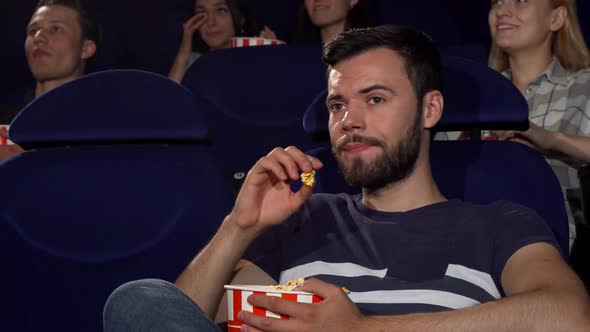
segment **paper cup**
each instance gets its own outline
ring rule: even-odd
[[[2,136],[0,136],[0,145],[13,145],[14,143],[9,139]],[[9,125],[0,125],[0,129],[8,131],[9,129]]]
[[[262,46],[269,45],[274,45],[285,44],[285,42],[279,40],[273,39],[269,39],[257,37],[234,37],[231,41],[231,47],[235,48],[238,47]]]
[[[271,289],[267,286],[251,285],[224,285],[227,291],[228,307],[228,332],[239,332],[243,323],[237,319],[239,311],[247,311],[262,316],[284,319],[288,319],[288,317],[283,315],[279,315],[265,309],[251,306],[247,301],[248,297],[253,294],[280,297],[289,300],[302,303],[315,303],[320,302],[324,299],[317,295],[310,293],[298,291],[275,290]]]

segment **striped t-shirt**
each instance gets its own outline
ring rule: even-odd
[[[360,202],[360,196],[315,194],[300,211],[283,224],[268,231],[253,243],[244,256],[281,283],[301,277],[314,277],[350,289],[350,297],[365,315],[389,315],[419,312],[429,312],[465,308],[500,298],[503,294],[500,279],[506,262],[516,250],[531,243],[547,242],[557,246],[551,231],[532,210],[509,202],[499,202],[488,205],[476,205],[455,200],[435,204],[405,212],[388,213],[369,209]]]

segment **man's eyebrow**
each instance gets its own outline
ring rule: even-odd
[[[48,20],[48,22],[53,24],[57,23],[67,25],[66,21],[61,20],[57,19],[52,19],[54,20]],[[37,20],[32,22],[28,25],[28,29],[29,28],[33,26],[37,26],[39,24],[39,20]]]
[[[343,99],[343,96],[340,94],[336,94],[334,95],[328,96],[326,99],[325,103],[327,104],[332,101],[335,100],[339,100]]]
[[[375,90],[384,90],[393,94],[397,94],[396,91],[389,87],[381,84],[376,84],[360,90],[357,92],[360,94],[366,94]]]

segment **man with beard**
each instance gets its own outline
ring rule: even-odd
[[[301,277],[309,278],[297,289],[317,294],[325,299],[315,304],[297,303],[274,297],[252,295],[247,300],[252,305],[291,317],[283,320],[240,312],[237,317],[246,324],[242,328],[247,331],[369,331],[377,330],[446,331],[499,331],[514,330],[581,331],[590,328],[590,302],[581,282],[562,260],[551,232],[541,219],[531,210],[509,202],[478,205],[447,199],[440,193],[432,177],[429,160],[430,131],[442,114],[443,104],[440,55],[429,38],[411,29],[392,26],[346,32],[324,47],[324,61],[328,67],[328,96],[326,102],[330,113],[329,128],[334,154],[347,181],[363,188],[359,196],[324,194],[311,195],[311,188],[304,186],[297,192],[291,192],[290,182],[298,180],[298,172],[321,169],[321,162],[294,147],[278,148],[259,160],[249,172],[233,209],[209,244],[194,259],[173,285],[164,281],[142,280],[123,285],[112,294],[105,307],[105,331],[142,330],[155,326],[168,330],[213,331],[217,329],[212,321],[222,298],[224,284],[274,284]],[[352,292],[347,296],[339,286],[344,286]]]
[[[27,28],[27,35],[24,47],[26,56],[30,70],[36,83],[34,94],[35,98],[48,91],[64,83],[79,77],[84,74],[87,63],[95,54],[99,40],[99,28],[95,19],[83,5],[82,0],[41,0],[37,5]],[[14,145],[0,147],[0,160],[7,158],[23,151],[19,146]],[[2,118],[11,121],[17,112],[8,112],[12,114],[3,114]],[[0,130],[0,136],[8,137],[8,133]]]

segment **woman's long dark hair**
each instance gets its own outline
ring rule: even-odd
[[[261,30],[256,21],[255,16],[251,8],[239,0],[224,0],[229,9],[231,15],[236,37],[247,36],[257,36],[260,30]],[[200,53],[205,53],[209,51],[209,47],[202,39],[198,31],[196,31],[193,36],[193,51]]]
[[[302,0],[299,9],[297,24],[295,33],[291,39],[292,42],[297,43],[321,43],[320,29],[312,23],[305,7],[304,0]],[[345,25],[345,31],[350,29],[371,27],[375,25],[374,11],[371,0],[360,0],[348,13]]]

